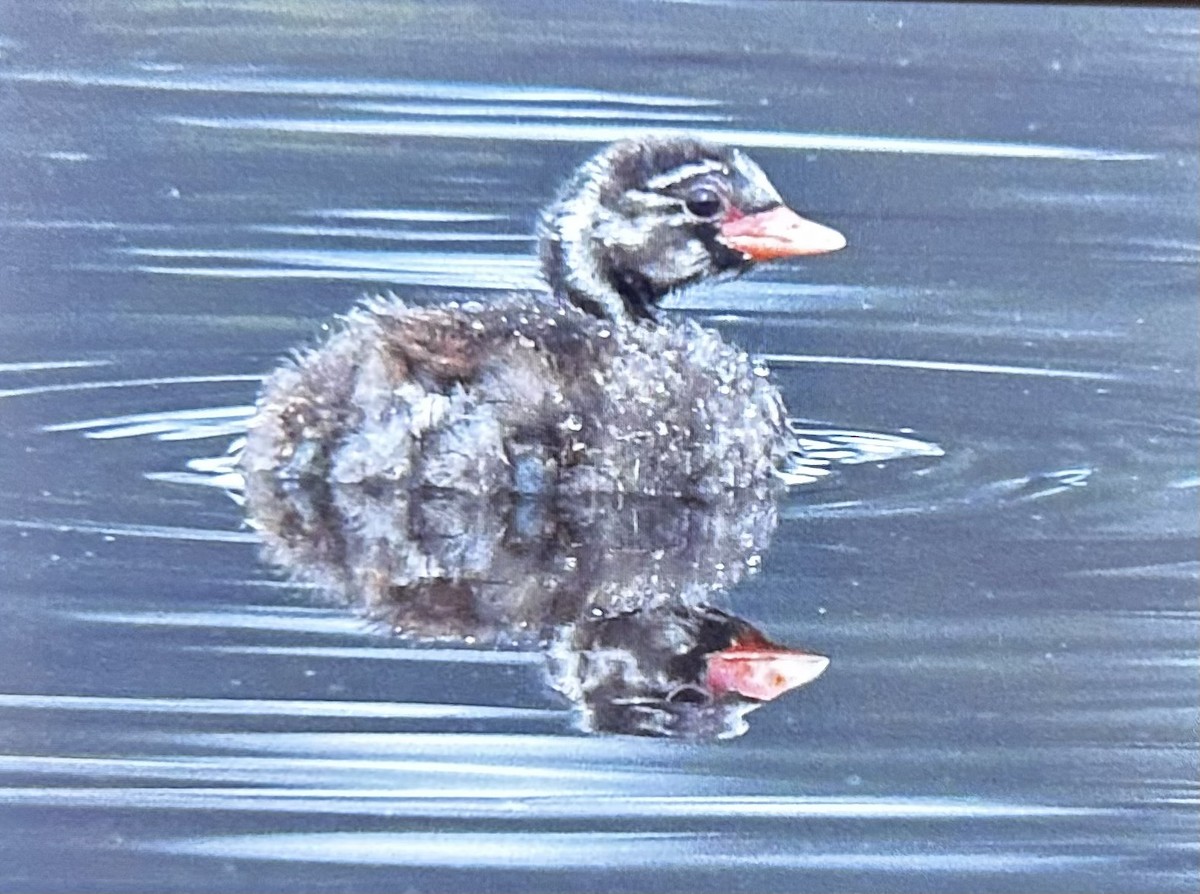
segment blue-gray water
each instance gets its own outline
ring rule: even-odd
[[[1195,891],[1198,873],[1197,342],[1199,19],[1190,10],[752,3],[443,4],[293,0],[259,4],[4,2],[0,3],[0,882],[2,890],[946,890]],[[267,567],[211,464],[236,433],[262,373],[365,290],[391,288],[421,300],[529,284],[534,214],[564,176],[602,141],[647,129],[701,131],[747,147],[794,205],[849,235],[848,250],[683,296],[675,303],[769,360],[791,410],[825,452],[828,473],[791,489],[762,565],[728,596],[729,607],[777,639],[832,657],[823,677],[758,709],[737,739],[680,741],[584,734],[572,705],[548,687],[537,649],[429,648],[385,634]],[[872,434],[894,448],[868,463]]]

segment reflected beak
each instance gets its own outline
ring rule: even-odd
[[[765,211],[726,220],[720,225],[719,238],[724,244],[756,261],[762,261],[788,257],[815,255],[836,251],[846,247],[846,239],[840,232],[802,217],[786,206],[780,206]]]
[[[708,685],[716,696],[731,692],[759,701],[768,701],[815,680],[830,665],[827,657],[778,647],[755,644],[751,646],[736,645],[708,656]]]

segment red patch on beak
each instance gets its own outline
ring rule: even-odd
[[[764,642],[740,643],[721,651],[709,655],[707,661],[707,682],[714,695],[718,696],[731,692],[759,701],[769,701],[790,690],[806,684],[820,676],[829,664],[827,657],[774,646]]]
[[[840,232],[802,217],[786,206],[779,207],[749,215],[725,218],[720,227],[719,238],[724,244],[756,261],[762,261],[786,257],[815,255],[839,250],[846,246],[846,239]]]

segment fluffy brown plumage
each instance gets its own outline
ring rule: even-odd
[[[542,218],[541,254],[549,292],[508,297],[492,304],[456,303],[433,308],[410,307],[391,295],[355,309],[326,344],[296,356],[266,380],[242,460],[244,471],[294,478],[317,476],[344,483],[384,480],[476,493],[512,491],[531,493],[623,492],[704,498],[764,481],[788,446],[779,394],[744,352],[692,322],[658,321],[654,310],[666,293],[704,278],[746,270],[755,260],[836,250],[842,237],[787,210],[761,170],[738,151],[691,139],[627,141],[608,147],[580,168]]]

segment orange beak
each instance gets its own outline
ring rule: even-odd
[[[779,647],[765,643],[747,646],[737,645],[709,655],[707,661],[707,682],[715,695],[734,692],[746,698],[762,701],[769,701],[790,690],[805,685],[820,676],[829,664],[827,657]]]
[[[719,238],[724,244],[756,261],[762,261],[788,257],[816,255],[840,250],[846,246],[846,239],[840,232],[802,217],[786,206],[780,206],[766,211],[726,220],[720,226]]]

